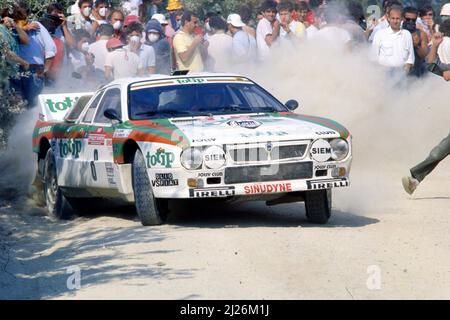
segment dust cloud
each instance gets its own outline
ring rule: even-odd
[[[279,47],[273,48],[271,57],[262,68],[248,71],[249,75],[283,102],[292,99],[299,100],[300,106],[296,112],[329,118],[337,121],[349,129],[352,136],[353,158],[351,177],[352,187],[338,190],[337,207],[355,213],[362,213],[375,207],[383,208],[383,200],[392,196],[392,191],[401,189],[401,177],[409,173],[409,168],[425,158],[433,146],[448,135],[450,115],[450,83],[432,74],[422,79],[409,78],[406,86],[400,87],[389,78],[386,72],[377,65],[369,61],[369,48],[364,46],[352,51],[316,41],[309,41],[300,44],[296,49]]]

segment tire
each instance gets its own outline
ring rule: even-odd
[[[46,154],[44,166],[44,193],[45,201],[48,213],[51,218],[55,220],[65,220],[70,219],[73,215],[73,211],[71,207],[63,193],[58,185],[57,173],[56,168],[56,164],[52,149],[49,149]]]
[[[150,180],[148,175],[144,157],[141,151],[137,150],[135,153],[132,164],[132,181],[134,193],[136,210],[143,226],[159,225],[166,221],[167,214],[167,201],[159,199],[155,199],[152,190]]]
[[[331,205],[332,203],[331,190],[327,189],[325,190],[321,190],[309,191],[305,193],[305,200],[306,216],[308,221],[312,223],[321,224],[326,224],[331,216]]]

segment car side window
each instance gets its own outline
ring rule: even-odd
[[[86,123],[90,123],[92,120],[95,114],[95,110],[96,110],[100,100],[104,92],[105,91],[101,91],[95,98],[93,102],[90,105],[88,109],[83,118],[82,122]]]
[[[106,91],[99,105],[94,121],[96,123],[108,124],[111,123],[111,119],[106,118],[104,115],[104,111],[108,109],[114,109],[119,117],[121,117],[121,93],[119,88],[113,88]]]

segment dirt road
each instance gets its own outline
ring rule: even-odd
[[[177,209],[166,225],[155,227],[142,227],[132,212],[123,209],[103,210],[95,215],[88,215],[69,222],[56,223],[49,220],[38,207],[29,206],[23,201],[10,205],[4,203],[0,210],[0,299],[126,298],[141,299],[294,299],[329,298],[346,299],[405,298],[450,298],[450,218],[450,163],[447,159],[431,174],[412,198],[406,195],[401,188],[399,170],[370,174],[358,167],[354,168],[352,187],[335,192],[333,216],[327,226],[310,225],[305,220],[303,203],[267,207],[262,203],[251,203],[222,207]],[[73,271],[80,270],[80,289],[74,288]],[[371,181],[372,189],[368,189],[367,181]]]

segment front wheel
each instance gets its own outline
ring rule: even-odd
[[[71,207],[58,184],[58,181],[55,158],[53,154],[52,149],[49,149],[46,154],[44,168],[44,194],[45,202],[49,216],[53,219],[58,220],[62,220],[69,219],[73,216],[73,211]]]
[[[146,226],[162,224],[165,221],[167,213],[166,201],[159,199],[155,199],[152,190],[150,180],[148,175],[144,157],[141,151],[137,150],[134,156],[132,167],[132,179],[135,201],[136,210],[141,221],[142,225]]]
[[[320,224],[324,224],[327,223],[331,215],[331,206],[332,202],[331,195],[331,190],[328,189],[324,190],[318,190],[310,191],[306,192],[304,197],[305,199],[306,216],[309,222]]]

